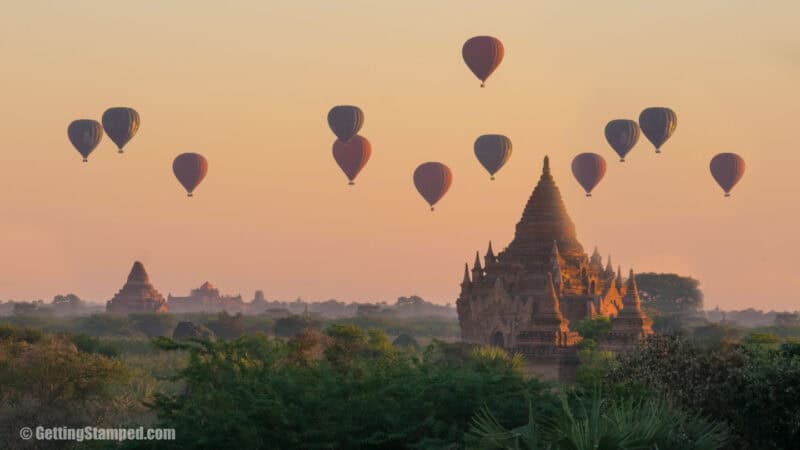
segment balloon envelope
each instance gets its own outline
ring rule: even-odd
[[[105,111],[102,117],[102,123],[106,133],[118,147],[120,154],[123,148],[135,135],[140,125],[140,119],[139,115],[134,109],[126,107],[114,107]]]
[[[619,155],[621,163],[625,161],[625,157],[636,144],[640,135],[640,130],[638,125],[634,120],[620,119],[610,121],[606,126],[605,131],[606,139],[611,147]]]
[[[427,162],[418,166],[414,172],[413,177],[414,183],[416,188],[420,194],[428,203],[431,207],[432,212],[435,204],[445,195],[452,183],[452,171],[445,165],[438,162]]]
[[[511,156],[512,150],[512,144],[509,138],[503,135],[494,135],[483,135],[477,138],[474,144],[474,153],[479,161],[490,174],[492,179],[494,179],[494,174],[501,169]]]
[[[710,163],[710,169],[713,177],[719,185],[724,191],[726,197],[730,196],[730,192],[735,185],[740,181],[744,174],[745,168],[745,161],[738,155],[734,153],[720,153],[713,157]]]
[[[572,164],[572,171],[574,176],[584,189],[587,196],[591,196],[591,192],[604,177],[606,170],[606,163],[603,157],[594,153],[581,153],[574,158]]]
[[[337,139],[333,145],[333,155],[337,163],[349,180],[349,184],[354,184],[353,181],[369,160],[371,153],[371,146],[368,140],[361,136],[357,135],[345,142]]]
[[[481,86],[483,87],[487,79],[496,69],[502,61],[504,56],[504,48],[502,42],[496,38],[489,36],[476,36],[466,41],[462,48],[462,56],[466,64],[469,68],[481,82]]]
[[[194,190],[206,176],[208,168],[207,160],[202,155],[195,153],[184,153],[177,156],[173,162],[173,172],[180,183],[186,189],[188,196],[192,196]]]
[[[94,120],[84,119],[72,121],[67,129],[69,140],[82,156],[84,162],[88,161],[88,157],[100,142],[103,135],[103,129],[100,123]]]
[[[332,107],[328,114],[328,123],[331,129],[338,139],[345,142],[357,134],[363,125],[364,121],[364,114],[362,110],[356,106],[346,105]]]
[[[660,153],[661,146],[669,139],[676,129],[677,123],[677,117],[674,111],[668,108],[662,107],[651,107],[644,110],[640,113],[639,120],[639,125],[642,131],[648,139],[656,148],[656,153]]]

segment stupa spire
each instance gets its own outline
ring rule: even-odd
[[[619,265],[618,267],[617,273],[616,277],[615,282],[617,290],[621,293],[622,291],[622,283],[621,268]]]
[[[142,263],[138,261],[135,261],[129,274],[127,280],[130,283],[149,283],[149,277]]]
[[[544,316],[555,316],[563,320],[563,317],[560,310],[559,298],[556,292],[554,284],[553,274],[548,272],[548,281],[545,290],[545,298],[542,303],[542,307],[539,313]]]
[[[626,292],[623,298],[623,311],[628,312],[627,310],[631,308],[631,312],[641,314],[641,303],[633,269],[631,269],[629,273],[629,277],[627,281]]]
[[[488,249],[486,254],[485,257],[485,263],[487,266],[491,263],[494,263],[496,259],[495,255],[493,251],[492,244],[491,240],[490,240],[488,245]]]
[[[462,287],[467,286],[471,284],[471,280],[470,280],[468,263],[465,263],[464,270],[464,274],[462,282]]]

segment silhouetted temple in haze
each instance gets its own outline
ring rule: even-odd
[[[122,288],[107,304],[106,308],[108,312],[124,314],[135,313],[164,313],[169,311],[168,305],[163,297],[153,286],[150,282],[149,277],[141,262],[136,261],[132,268],[125,284]]]

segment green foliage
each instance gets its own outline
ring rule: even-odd
[[[694,315],[702,310],[703,302],[703,294],[699,287],[699,281],[690,277],[685,277],[674,274],[641,273],[636,275],[636,280],[644,306],[661,314]]]
[[[43,333],[39,330],[28,328],[20,328],[5,324],[0,324],[0,341],[5,341],[18,342],[23,341],[32,344],[41,341],[43,337]]]
[[[291,338],[305,330],[318,330],[322,327],[320,321],[312,317],[301,315],[292,315],[287,317],[276,319],[274,327],[274,334],[279,337],[287,338]]]
[[[128,316],[130,321],[136,329],[148,337],[171,336],[176,323],[173,315],[167,314],[132,314]]]
[[[797,407],[800,402],[800,352],[795,344],[785,344],[777,348],[760,345],[741,345],[731,344],[714,347],[702,345],[677,336],[651,337],[638,352],[627,353],[618,357],[619,365],[606,376],[608,381],[624,383],[629,386],[641,385],[663,393],[683,407],[725,420],[742,440],[736,446],[742,449],[773,449],[790,448],[800,440],[800,411]]]
[[[778,336],[774,334],[770,333],[755,333],[755,332],[747,335],[742,339],[742,343],[747,344],[753,344],[776,345],[781,343],[782,339]]]
[[[127,316],[108,314],[96,314],[82,318],[79,325],[80,331],[93,336],[123,336],[128,337],[139,336],[143,335],[135,326]]]
[[[549,450],[561,449],[576,450],[621,449],[722,449],[728,440],[728,434],[724,426],[707,421],[699,416],[688,414],[657,398],[606,398],[596,389],[591,396],[574,395],[570,398],[562,391],[560,398],[561,409],[553,411],[543,411],[530,403],[527,423],[514,429],[509,429],[502,425],[486,407],[475,416],[470,432],[471,448]]]
[[[216,320],[207,323],[207,327],[218,337],[225,339],[235,339],[244,334],[245,328],[245,321],[244,316],[240,313],[232,316],[225,311],[218,313]]]
[[[124,367],[118,362],[101,355],[81,352],[66,336],[41,336],[34,339],[26,339],[24,330],[15,334],[23,339],[5,339],[0,342],[0,448],[16,448],[19,444],[18,431],[21,427],[37,425],[50,426],[84,426],[88,423],[102,425],[104,420],[115,406],[111,400],[111,385],[124,381],[125,375]]]
[[[392,343],[392,345],[399,348],[415,351],[418,351],[421,347],[415,338],[407,334],[400,334]]]
[[[67,335],[70,340],[77,348],[81,352],[104,355],[104,356],[111,357],[117,356],[119,352],[115,347],[107,342],[101,340],[100,338],[94,337],[82,333],[80,334]]]
[[[594,319],[586,319],[575,322],[574,328],[583,338],[598,341],[603,339],[611,330],[611,322],[610,318],[603,316],[599,316]]]
[[[245,336],[233,341],[205,342],[192,348],[188,366],[179,372],[177,380],[185,384],[185,390],[176,394],[157,395],[153,406],[159,417],[159,426],[193,431],[179,434],[176,443],[158,443],[158,448],[444,448],[461,447],[472,417],[484,405],[490,407],[500,422],[509,426],[524,424],[526,397],[542,405],[557,406],[557,400],[543,384],[526,379],[519,366],[521,360],[498,350],[434,343],[419,358],[393,349],[383,332],[336,324],[317,337],[325,348],[320,359],[309,361],[292,354],[305,345],[298,345],[296,339],[288,343],[263,336]],[[130,443],[131,447],[149,447],[146,443]]]
[[[615,361],[614,354],[608,351],[605,351],[594,348],[583,348],[579,353],[580,364],[577,369],[576,378],[577,385],[588,389],[591,389],[601,385],[606,375],[611,369]]]

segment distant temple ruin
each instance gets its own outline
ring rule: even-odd
[[[189,296],[185,297],[176,297],[168,294],[168,303],[171,312],[176,313],[207,312],[220,312],[225,311],[229,313],[233,313],[244,312],[248,306],[243,300],[241,295],[233,296],[221,296],[219,290],[207,281],[198,288],[192,290]]]
[[[609,256],[605,266],[597,249],[590,258],[577,239],[574,225],[569,216],[549,168],[549,159],[545,156],[542,174],[526,205],[511,244],[495,256],[490,242],[482,265],[478,253],[471,271],[466,264],[457,307],[463,341],[497,346],[522,353],[552,377],[570,378],[562,372],[573,370],[577,360],[574,346],[582,340],[569,324],[582,319],[590,319],[600,315],[612,318],[612,331],[601,346],[613,350],[620,350],[635,344],[641,337],[652,333],[651,320],[642,312],[633,270],[625,283],[619,269],[615,273]]]
[[[140,313],[165,313],[170,310],[163,296],[156,290],[150,282],[148,275],[141,262],[135,261],[125,284],[122,288],[111,300],[107,302],[106,308],[108,312],[121,314]]]

